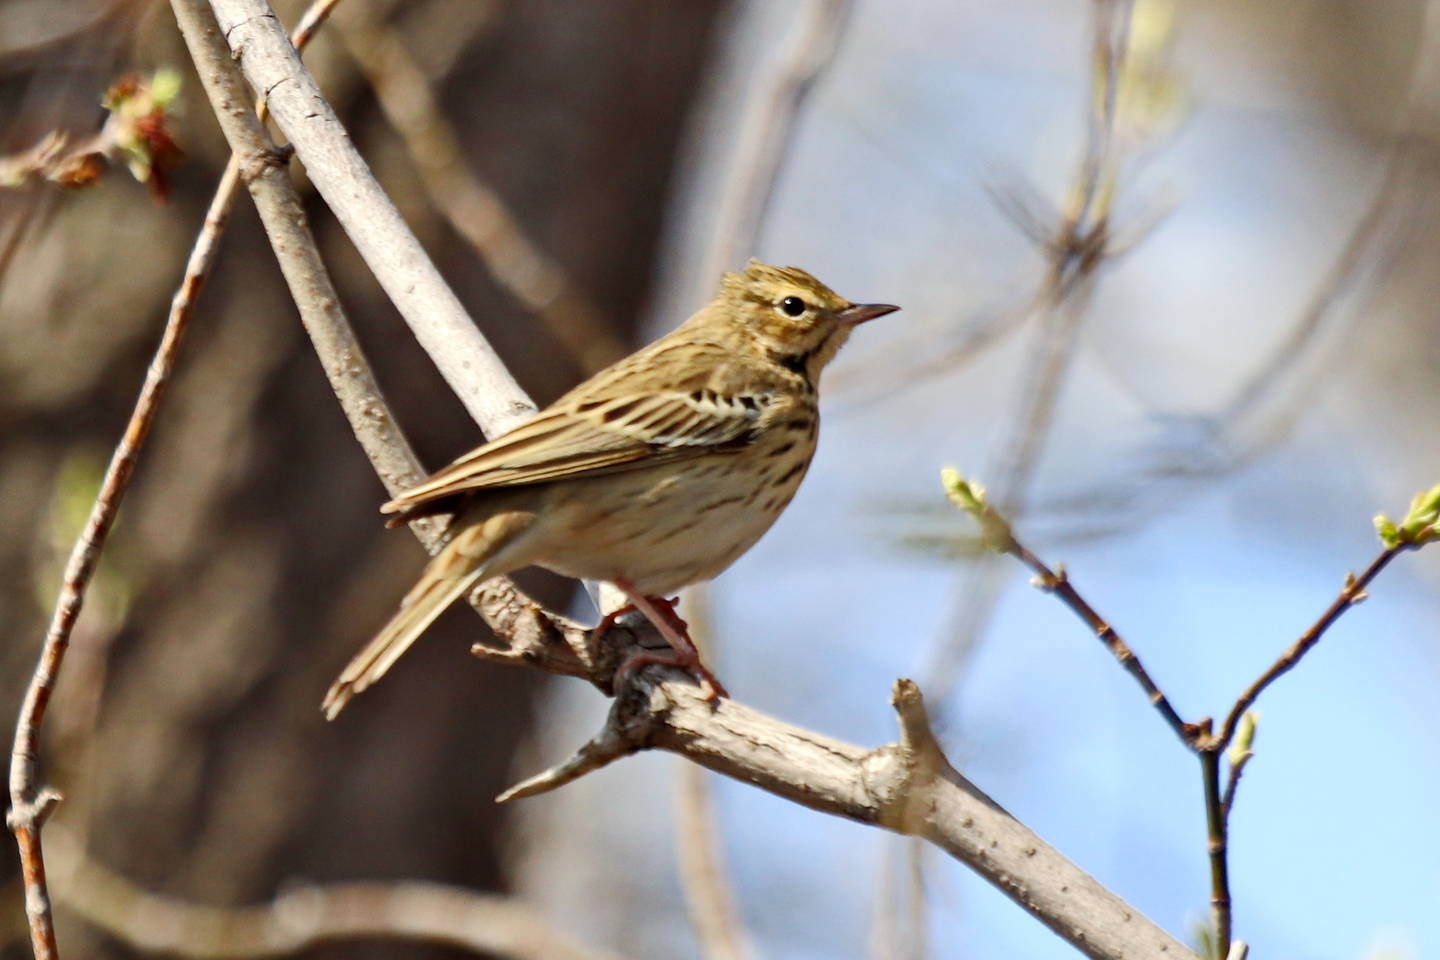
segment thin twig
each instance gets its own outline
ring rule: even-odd
[[[700,278],[707,283],[721,270],[734,267],[755,249],[773,203],[778,179],[795,140],[801,112],[823,74],[834,64],[853,10],[853,0],[812,0],[799,15],[775,67],[765,75],[763,89],[745,104],[735,149],[729,151],[724,186],[707,246],[698,256]],[[704,956],[713,960],[741,960],[752,955],[751,940],[736,905],[732,879],[726,869],[705,772],[687,764],[680,769],[676,798],[676,842],[682,888],[688,915]],[[686,595],[686,614],[696,640],[711,658],[716,638],[709,626],[709,585],[694,585]]]
[[[1238,757],[1232,757],[1227,782],[1222,792],[1219,783],[1220,755],[1235,738],[1245,714],[1268,686],[1295,666],[1345,612],[1365,599],[1367,587],[1397,555],[1426,541],[1429,529],[1418,532],[1418,539],[1403,539],[1385,548],[1358,578],[1349,574],[1337,597],[1316,622],[1237,698],[1218,734],[1211,734],[1209,719],[1202,721],[1195,743],[1201,758],[1212,881],[1212,919],[1221,955],[1230,950],[1233,921],[1228,875],[1228,822],[1239,781],[1251,754],[1247,747]]]
[[[86,523],[70,554],[39,661],[28,688],[17,723],[12,751],[9,787],[11,806],[7,821],[19,844],[26,891],[26,906],[36,960],[52,960],[58,956],[40,838],[43,823],[60,798],[58,794],[40,788],[38,777],[39,732],[90,582],[173,373],[197,298],[210,272],[233,198],[233,181],[222,181],[189,259],[183,279],[172,300],[166,325],[126,428],[111,457]],[[337,0],[323,0],[306,13],[303,32],[297,31],[296,43],[302,47]]]
[[[1218,945],[1218,954],[1225,956],[1231,948],[1232,910],[1228,871],[1228,822],[1222,807],[1219,780],[1220,750],[1202,750],[1199,754],[1203,785],[1207,827],[1207,850],[1211,875],[1211,908],[1212,922]],[[1208,732],[1209,719],[1201,722],[1202,732]]]
[[[826,68],[834,61],[855,0],[811,0],[762,96],[749,103],[736,136],[734,154],[745,162],[734,166],[722,191],[721,217],[713,228],[714,242],[700,258],[698,276],[707,284],[723,270],[730,268],[754,245],[773,200],[778,175],[796,131],[795,116]]]
[[[1320,639],[1326,631],[1349,609],[1364,599],[1368,585],[1400,553],[1413,547],[1409,544],[1401,543],[1384,549],[1358,577],[1349,576],[1335,600],[1314,624],[1253,683],[1240,696],[1232,707],[1214,743],[1214,750],[1222,750],[1230,743],[1245,711],[1250,708],[1265,688],[1298,664],[1300,660]]]
[[[708,771],[689,763],[682,763],[679,772],[675,805],[677,853],[688,914],[706,960],[747,960],[753,953],[732,892],[729,873],[721,859],[722,853]]]
[[[1141,661],[1108,620],[1102,617],[1074,587],[1065,569],[1053,570],[1012,536],[1006,549],[1036,574],[1035,583],[1040,589],[1052,593],[1093,630],[1096,636],[1140,686],[1151,704],[1186,746],[1192,747],[1196,728],[1182,719],[1145,669]]]
[[[1006,515],[1017,518],[1024,512],[1032,479],[1046,444],[1093,289],[1095,272],[1109,259],[1110,213],[1118,175],[1114,139],[1121,71],[1128,44],[1131,0],[1094,0],[1092,55],[1098,68],[1087,117],[1087,134],[1076,178],[1074,199],[1055,227],[1046,248],[1047,267],[1021,324],[1039,319],[1044,323],[1028,356],[1019,394],[1022,405],[1002,443],[994,485]],[[1004,580],[994,563],[983,559],[968,577],[965,607],[949,637],[934,654],[929,684],[938,702],[944,702],[993,615]]]
[[[708,772],[690,763],[679,763],[675,797],[675,842],[681,887],[690,921],[705,960],[748,960],[754,952],[733,892],[733,882],[724,857]],[[701,582],[686,592],[684,611],[692,639],[713,663],[714,636],[710,584]]]
[[[982,539],[996,551],[1015,557],[1035,574],[1031,582],[1040,589],[1055,595],[1090,628],[1116,659],[1139,684],[1149,700],[1184,744],[1193,751],[1197,749],[1198,726],[1183,721],[1133,651],[1114,628],[1075,588],[1063,568],[1053,569],[1018,540],[1008,519],[990,504],[983,489],[947,467],[942,473],[942,482],[951,501],[974,518],[981,528]]]
[[[298,195],[268,135],[254,113],[245,107],[244,84],[209,12],[200,0],[171,0],[223,130],[234,151],[244,159],[241,168],[304,324],[349,424],[383,484],[393,494],[421,480],[425,473],[399,428],[346,315],[318,251]],[[507,578],[495,578],[473,593],[471,601],[493,627],[503,626],[523,636],[529,631],[544,635],[563,633],[570,638],[568,670],[580,676],[588,661],[575,652],[583,649],[589,633],[564,618],[543,611]],[[507,393],[510,401],[499,405],[480,398],[487,385],[497,382],[485,363],[465,361],[464,355],[452,358],[459,370],[470,370],[474,380],[464,389],[481,400],[481,411],[500,411],[479,423],[486,431],[501,432],[517,403],[532,406],[527,395]],[[435,552],[443,541],[445,517],[432,517],[409,524],[428,552]],[[496,658],[526,660],[526,652],[493,651]],[[418,247],[407,256],[424,256]]]

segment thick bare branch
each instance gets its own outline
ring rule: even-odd
[[[571,759],[509,791],[503,800],[555,789],[628,753],[652,747],[673,752],[715,771],[816,810],[931,841],[977,872],[1087,956],[1096,958],[1195,957],[1190,951],[1053,849],[952,768],[934,738],[918,687],[909,680],[897,681],[892,699],[902,728],[900,742],[869,750],[795,727],[730,700],[706,702],[693,682],[654,667],[636,672],[617,697],[604,730]]]
[[[269,101],[274,120],[292,144],[312,181],[416,337],[465,407],[491,437],[504,432],[532,414],[534,407],[451,291],[355,148],[312,77],[300,61],[266,0],[211,0],[225,39],[252,86]]]

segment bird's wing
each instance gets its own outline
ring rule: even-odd
[[[467,454],[382,506],[382,512],[397,513],[440,498],[479,489],[525,485],[631,469],[711,453],[734,452],[750,442],[763,414],[775,398],[766,392],[725,394],[708,388],[688,391],[655,391],[602,398],[577,396],[541,412],[535,419]]]

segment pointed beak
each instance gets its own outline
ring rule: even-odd
[[[838,312],[838,319],[847,324],[855,326],[882,316],[890,314],[899,310],[898,306],[887,304],[853,304]]]

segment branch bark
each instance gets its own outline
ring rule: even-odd
[[[677,672],[651,667],[637,672],[618,694],[605,727],[572,758],[504,793],[501,801],[546,793],[627,755],[650,748],[673,752],[719,773],[756,786],[815,810],[931,842],[974,870],[1060,936],[1091,958],[1194,957],[1185,947],[1052,848],[951,767],[933,735],[919,688],[910,680],[897,681],[891,698],[901,727],[899,741],[870,750],[798,728],[730,700],[706,702],[694,684]]]
[[[312,182],[446,381],[489,437],[503,433],[531,415],[535,408],[453,293],[370,171],[287,38],[281,24],[265,0],[212,0],[212,7],[229,47],[253,88],[267,98],[275,123],[292,143]]]

